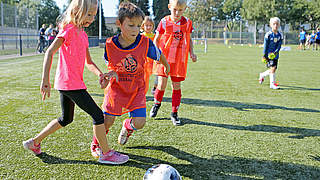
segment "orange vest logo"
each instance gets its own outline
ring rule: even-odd
[[[173,35],[176,40],[181,40],[183,37],[183,33],[181,31],[177,31],[173,33],[175,34]]]

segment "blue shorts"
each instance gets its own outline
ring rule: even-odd
[[[128,112],[129,117],[146,117],[146,108],[138,108],[140,109],[136,109],[130,112]],[[106,112],[103,112],[104,114],[112,116],[122,116],[120,115],[116,115],[110,114]]]

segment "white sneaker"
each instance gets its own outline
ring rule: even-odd
[[[280,89],[280,87],[276,84],[270,84],[270,88],[273,89]]]
[[[262,75],[261,74],[260,72],[259,77],[259,82],[261,85],[264,81],[264,79]]]

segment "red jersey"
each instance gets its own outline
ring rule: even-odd
[[[170,16],[167,16],[161,21],[162,23],[158,25],[162,27],[164,26],[161,24],[165,22],[165,30],[161,37],[159,41],[159,47],[162,51],[166,58],[170,66],[170,70],[169,75],[175,77],[181,77],[185,78],[187,70],[188,56],[190,44],[190,36],[193,28],[192,25],[192,21],[183,17],[180,19],[185,19],[186,23],[181,23],[179,25],[171,20]],[[154,63],[156,67],[153,69],[157,69],[156,70],[155,74],[162,76],[166,76],[164,71],[164,67],[162,64]]]
[[[108,38],[106,42],[106,50],[108,58],[108,69],[117,72],[119,79],[119,83],[114,79],[112,79],[105,90],[105,96],[103,106],[104,111],[110,114],[116,115],[120,115],[137,109],[146,107],[145,89],[144,70],[144,66],[147,58],[147,54],[149,46],[149,39],[142,35],[139,44],[134,48],[129,50],[125,50],[118,48],[112,40],[112,38]]]

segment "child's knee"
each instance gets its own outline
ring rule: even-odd
[[[137,129],[142,129],[146,123],[146,118],[144,117],[135,117],[137,118],[133,118],[134,127]]]
[[[114,124],[115,118],[116,117],[104,114],[104,120],[105,128],[108,129]]]
[[[63,116],[58,118],[58,123],[63,127],[64,127],[73,122],[73,117],[65,117]]]

